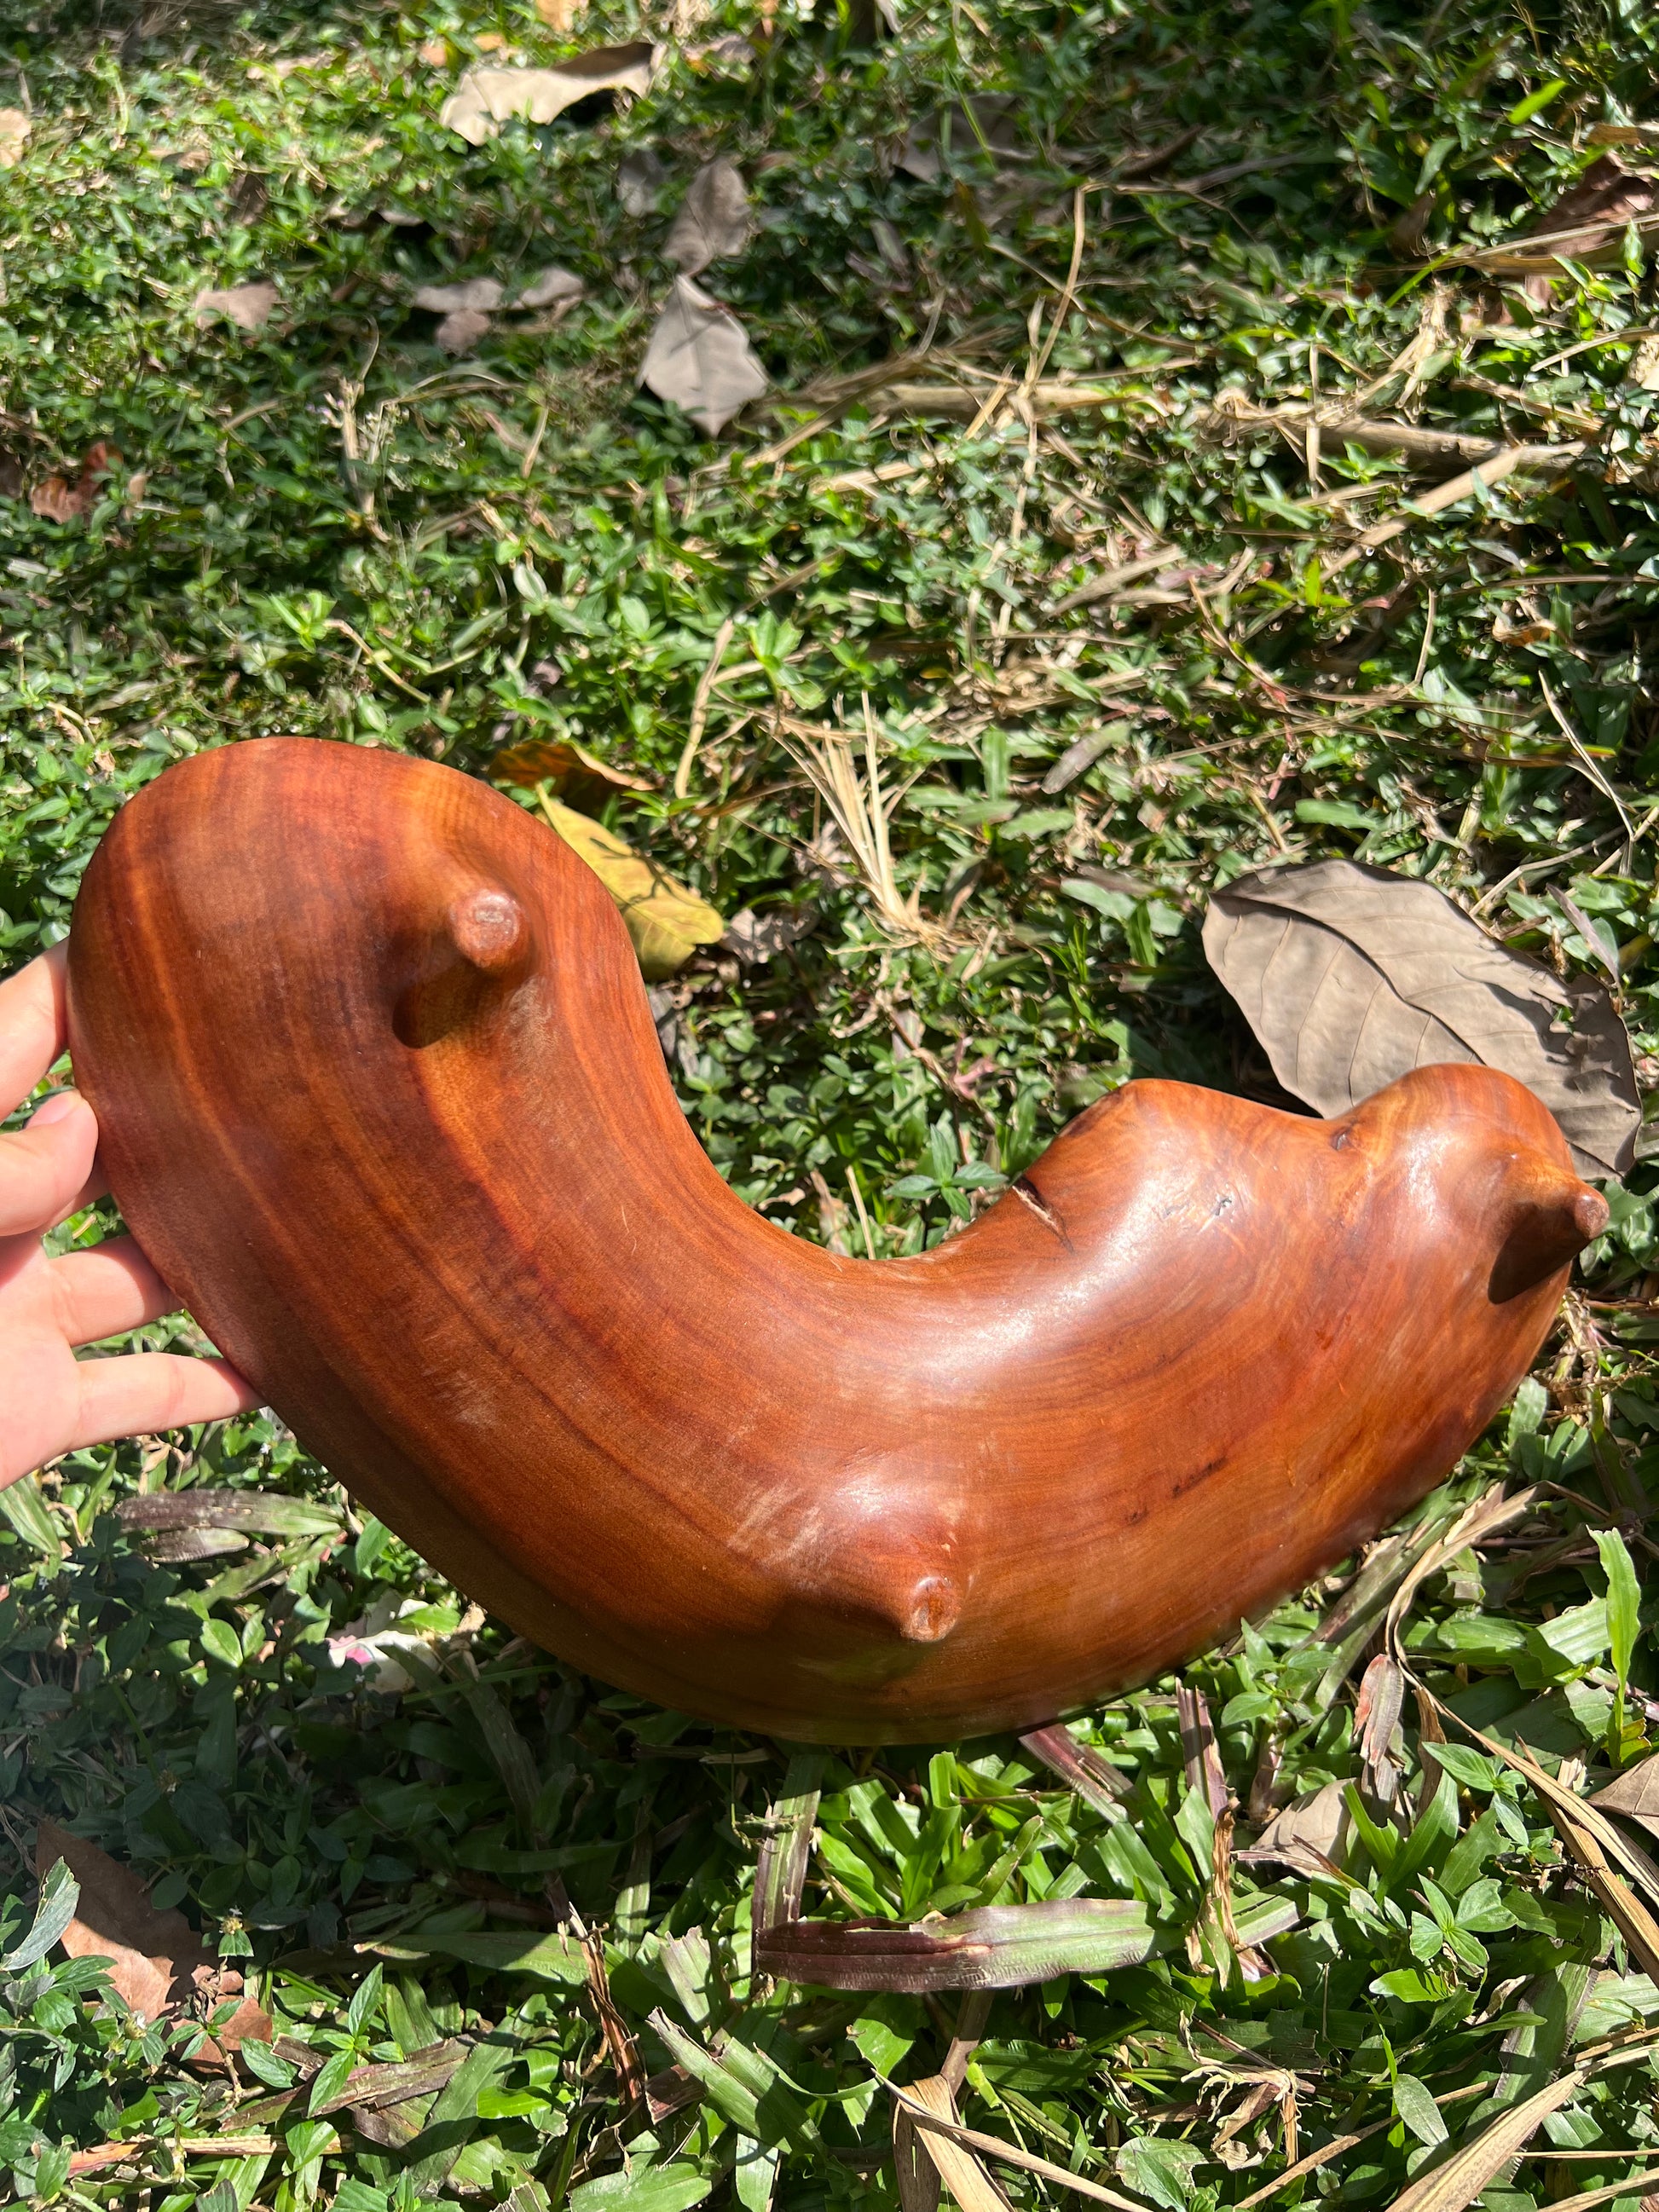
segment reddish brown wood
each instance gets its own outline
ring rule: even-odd
[[[112,1186],[135,1231],[213,1337],[325,1463],[447,1574],[527,1635],[589,1672],[696,1714],[808,1741],[915,1740],[1038,1723],[1182,1660],[1329,1565],[1440,1480],[1522,1375],[1555,1311],[1571,1255],[1606,1220],[1546,1109],[1513,1080],[1472,1065],[1423,1069],[1330,1123],[1168,1081],[1133,1082],[1084,1114],[981,1220],[927,1255],[871,1265],[799,1242],[742,1206],[698,1146],[672,1094],[627,934],[599,881],[552,834],[483,785],[430,763],[319,741],[263,740],[209,752],[173,769],[123,811],[95,856],[77,905],[70,954],[76,1070],[100,1115]]]

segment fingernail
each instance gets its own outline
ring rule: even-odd
[[[56,1093],[45,1101],[31,1117],[28,1126],[32,1127],[45,1127],[64,1121],[86,1104],[79,1092],[71,1089]]]

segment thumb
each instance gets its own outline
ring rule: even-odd
[[[0,1137],[0,1237],[44,1232],[70,1210],[92,1173],[98,1139],[97,1121],[87,1102],[73,1091],[57,1094],[44,1103],[22,1131]]]

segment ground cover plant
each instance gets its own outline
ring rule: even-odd
[[[939,0],[902,9],[615,3],[18,7],[0,21],[0,932],[10,963],[60,936],[95,838],[125,796],[197,746],[284,730],[414,750],[604,822],[729,924],[653,987],[684,1109],[736,1190],[797,1233],[876,1255],[918,1249],[988,1202],[1073,1112],[1131,1075],[1173,1074],[1285,1103],[1199,948],[1209,893],[1267,860],[1343,854],[1434,880],[1510,944],[1614,988],[1646,1082],[1655,1073],[1655,577],[1654,17],[1640,6]],[[819,1754],[710,1729],[579,1679],[473,1612],[266,1418],[76,1455],[0,1498],[0,2160],[18,2197],[94,2205],[386,2209],[452,2194],[526,2208],[894,2203],[891,2085],[956,2074],[963,2122],[1006,2148],[947,2163],[959,2203],[1278,2204],[1627,2205],[1659,2183],[1652,1866],[1588,1796],[1642,1770],[1659,1703],[1646,1583],[1659,1439],[1653,1170],[1638,1163],[1515,1407],[1403,1529],[1186,1670],[1073,1721],[1072,1779],[1014,1739]],[[1137,1901],[1156,1940],[1146,1963],[997,1994],[840,1994],[750,1972],[793,1845],[811,1915],[894,1918],[1082,1895]],[[661,50],[545,122],[441,123],[464,74],[638,43]],[[76,1955],[70,1887],[34,1872],[64,1835],[83,1887],[142,1876],[113,1972]],[[665,310],[683,402],[638,385]],[[138,1964],[160,1954],[165,2002],[140,2007]],[[769,385],[712,436],[740,378]],[[95,1241],[107,1204],[58,1234]]]

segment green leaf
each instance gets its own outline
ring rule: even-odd
[[[1449,1772],[1443,1773],[1432,1795],[1399,1850],[1389,1875],[1390,1886],[1408,1882],[1425,1867],[1435,1864],[1456,1836],[1458,1828],[1457,1785]]]
[[[1594,1663],[1608,1650],[1611,1636],[1607,1600],[1596,1597],[1527,1630],[1528,1643],[1542,1662],[1546,1680],[1559,1680],[1569,1671],[1579,1671]]]
[[[1448,2140],[1448,2127],[1425,2083],[1408,2073],[1397,2074],[1395,2082],[1395,2108],[1398,2116],[1419,2142],[1431,2146]]]
[[[1117,2173],[1128,2188],[1169,2212],[1182,2212],[1192,2196],[1194,2169],[1204,2161],[1204,2154],[1197,2144],[1143,2137],[1124,2142],[1115,2157]]]
[[[600,2176],[575,2188],[569,2196],[570,2212],[684,2212],[704,2201],[714,2187],[713,2180],[689,2164],[674,2163],[660,2167],[636,2166],[631,2173],[625,2170]]]
[[[538,1979],[568,1984],[581,1984],[587,1979],[587,1965],[582,1948],[569,1936],[556,1932],[540,1936],[531,1931],[474,1932],[434,1929],[423,1924],[404,1932],[395,1942],[382,1942],[374,1946],[384,1956],[405,1960],[432,1954],[453,1958],[496,1972],[526,1974]]]
[[[1614,1528],[1595,1531],[1595,1540],[1608,1583],[1606,1602],[1607,1625],[1613,1668],[1621,1693],[1627,1683],[1630,1663],[1639,1628],[1640,1589],[1632,1562],[1622,1536]]]
[[[75,1915],[79,1899],[79,1885],[66,1860],[59,1858],[52,1864],[44,1880],[31,1927],[22,1941],[0,1963],[8,1972],[17,1972],[39,1963],[65,1931]]]
[[[216,1616],[210,1616],[204,1620],[199,1633],[201,1645],[209,1656],[225,1667],[234,1670],[240,1668],[242,1654],[239,1638],[228,1623]]]
[[[459,2151],[478,2122],[477,2098],[514,2060],[514,2045],[505,2038],[476,2043],[430,2106],[422,2133],[411,2148],[410,2179],[416,2192],[434,2191],[450,2172]],[[428,2138],[435,2138],[436,2146],[422,2156],[415,2156]]]
[[[1506,118],[1510,125],[1519,125],[1529,119],[1554,100],[1569,82],[1565,78],[1556,78],[1525,97],[1509,111]]]
[[[0,1513],[21,1538],[54,1565],[63,1553],[63,1532],[40,1491],[37,1476],[28,1474],[0,1491]]]

